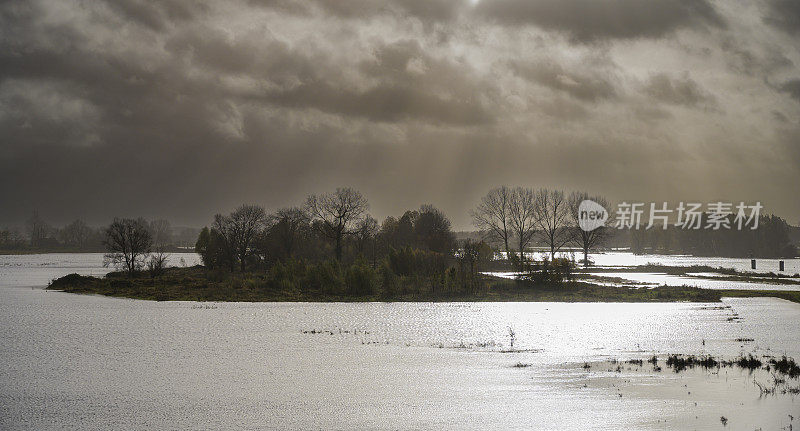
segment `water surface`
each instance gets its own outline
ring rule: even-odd
[[[585,361],[598,365],[607,359],[646,357],[674,352],[734,356],[744,353],[800,355],[800,305],[772,298],[732,299],[710,304],[496,303],[226,303],[157,302],[72,294],[12,285],[4,279],[0,295],[0,429],[286,429],[433,429],[676,429],[720,427],[719,415],[727,416],[732,427],[774,429],[789,425],[788,414],[798,415],[798,400],[788,395],[760,398],[752,377],[737,370],[723,370],[715,375],[641,371],[610,372],[597,365],[588,373],[579,366]],[[23,264],[26,281],[51,277],[54,265],[71,272],[84,258],[55,258],[51,266],[39,258]],[[515,332],[515,353],[502,353],[510,349],[509,327]]]

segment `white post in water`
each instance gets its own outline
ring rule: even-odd
[[[780,261],[779,262],[779,271],[783,272],[784,270],[784,261],[782,260]]]
[[[755,259],[751,259],[751,269],[755,270],[756,268],[756,261]]]

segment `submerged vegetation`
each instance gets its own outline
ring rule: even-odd
[[[666,366],[672,369],[677,373],[692,368],[715,369],[729,367],[736,367],[752,371],[762,369],[765,371],[785,376],[792,379],[797,379],[800,375],[800,365],[797,364],[794,359],[784,356],[778,359],[771,357],[767,357],[760,359],[752,354],[745,355],[729,360],[722,359],[707,355],[697,356],[691,355],[669,354],[666,359]],[[655,366],[657,363],[657,357],[653,356],[648,362]],[[642,366],[642,360],[635,360],[628,363],[637,363]]]

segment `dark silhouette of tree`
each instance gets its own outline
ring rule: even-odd
[[[164,247],[168,246],[172,240],[172,229],[169,221],[164,219],[150,221],[150,229],[154,245]]]
[[[542,188],[536,192],[535,197],[536,225],[539,229],[539,233],[542,238],[548,245],[550,249],[551,261],[555,259],[555,255],[570,239],[570,233],[568,229],[569,215],[569,207],[563,191],[557,190],[550,190]]]
[[[509,240],[512,233],[509,211],[509,207],[512,193],[511,189],[506,186],[502,186],[491,190],[482,198],[480,203],[476,209],[471,212],[473,223],[477,228],[483,232],[484,238],[490,241],[494,241],[501,242],[508,257],[510,258]]]
[[[269,228],[267,230],[268,241],[273,238],[279,249],[281,256],[288,259],[292,258],[297,248],[302,236],[306,234],[310,226],[310,218],[307,212],[300,208],[296,207],[279,209],[275,214],[271,215],[268,219]]]
[[[384,222],[382,226],[381,232],[389,248],[399,248],[412,245],[415,239],[414,226],[418,216],[418,212],[409,210],[404,213],[399,219],[389,216]]]
[[[493,254],[491,248],[484,241],[476,242],[470,239],[466,239],[462,243],[460,248],[456,255],[457,270],[458,282],[462,291],[466,293],[473,293],[480,287],[482,280],[479,273],[480,267],[491,259]]]
[[[413,226],[414,237],[418,247],[439,253],[449,254],[453,249],[455,242],[455,237],[452,231],[450,220],[446,217],[442,211],[430,205],[422,205],[415,219]]]
[[[152,277],[160,275],[166,267],[169,257],[168,248],[172,240],[172,229],[169,221],[162,219],[151,221],[149,226],[153,242],[152,253],[146,263],[147,269]]]
[[[537,218],[535,193],[529,188],[516,187],[511,192],[508,208],[509,220],[511,229],[518,240],[520,263],[524,261],[524,250],[531,241],[536,231],[536,224]]]
[[[63,242],[67,245],[75,247],[81,250],[85,248],[92,235],[92,229],[82,220],[78,219],[65,226],[61,231],[61,235]]]
[[[216,214],[212,226],[212,232],[216,232],[218,241],[215,245],[215,252],[220,257],[219,262],[224,264],[229,267],[230,272],[234,272],[237,260],[236,239],[236,233],[233,227],[233,224],[229,217],[221,214]]]
[[[353,233],[358,222],[364,215],[369,207],[367,200],[359,192],[349,188],[337,188],[335,192],[308,196],[306,207],[313,218],[321,222],[322,232],[328,239],[334,242],[336,259],[341,262],[342,254],[342,244],[344,236]]]
[[[673,225],[663,229],[659,228],[624,231],[621,235],[627,235],[632,252],[637,254],[648,253],[678,253],[699,256],[749,257],[764,258],[795,257],[797,253],[796,246],[792,244],[790,232],[792,228],[786,221],[779,217],[767,214],[759,215],[757,229],[751,229],[754,222],[740,230],[736,225],[735,214],[729,214],[726,218],[729,228],[712,229],[707,227],[710,217],[709,213],[703,211],[700,215],[700,228],[684,228]]]
[[[25,238],[18,230],[14,229],[2,229],[0,232],[0,248],[4,249],[16,249],[23,248],[26,242]]]
[[[106,230],[104,243],[108,251],[104,259],[104,266],[112,265],[124,269],[130,277],[134,276],[136,271],[140,270],[145,265],[145,260],[150,251],[152,244],[152,239],[148,224],[144,219],[115,218]]]
[[[215,215],[214,227],[224,239],[224,244],[222,248],[223,253],[227,255],[230,262],[231,271],[238,260],[241,271],[245,272],[247,258],[251,252],[251,244],[263,225],[266,219],[266,213],[262,206],[251,205],[243,205],[234,210],[229,216]]]
[[[364,255],[369,244],[374,244],[374,241],[380,229],[377,220],[369,215],[365,215],[357,224],[355,232],[356,244],[359,254]],[[373,251],[374,253],[374,246]]]
[[[398,226],[398,221],[394,216],[389,216],[382,222],[379,234],[383,243],[385,244],[387,253],[389,249],[398,247],[398,245],[395,233],[396,233]]]
[[[40,247],[47,237],[51,229],[51,227],[39,216],[38,210],[34,210],[32,216],[26,220],[26,230],[30,239],[30,243],[32,247]]]
[[[204,227],[200,232],[198,236],[197,240],[195,244],[195,252],[199,255],[204,266],[208,268],[213,268],[215,265],[211,253],[210,245],[211,239],[211,232],[208,227]]]
[[[580,218],[579,209],[580,203],[586,200],[591,200],[599,204],[608,211],[608,202],[603,196],[594,196],[590,197],[587,192],[572,192],[569,197],[568,202],[571,222],[572,222],[570,239],[572,243],[578,246],[583,250],[584,260],[584,267],[589,267],[589,262],[588,255],[590,251],[602,245],[613,233],[613,228],[606,226],[601,226],[590,231],[583,230],[580,226]]]
[[[235,264],[235,257],[228,246],[227,241],[219,231],[215,228],[210,229],[204,226],[199,235],[195,246],[195,250],[200,256],[204,266],[211,269],[226,267],[232,271]]]

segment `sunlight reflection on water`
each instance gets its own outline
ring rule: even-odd
[[[664,429],[663,419],[677,428],[718,426],[721,411],[734,423],[775,428],[796,406],[787,397],[759,400],[750,377],[731,374],[707,377],[669,373],[615,374],[598,369],[588,375],[578,364],[614,358],[642,358],[674,352],[732,357],[745,353],[800,356],[800,305],[772,298],[730,299],[714,304],[664,303],[632,304],[578,303],[211,303],[138,301],[5,286],[0,295],[0,429],[304,428],[457,429],[515,428],[582,429]],[[86,262],[68,259],[49,266],[37,260],[22,268],[31,281],[51,277],[53,267],[70,272]],[[694,385],[690,391],[708,394],[697,411],[682,385]],[[509,326],[514,331],[517,353],[501,353],[510,347]],[[524,368],[512,367],[517,363],[531,364]]]

